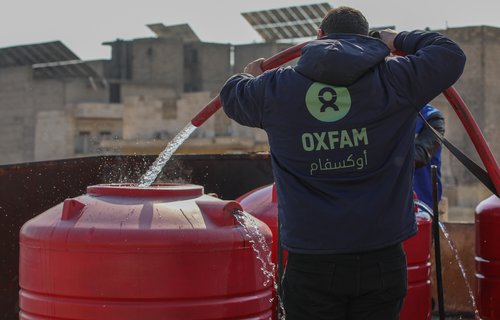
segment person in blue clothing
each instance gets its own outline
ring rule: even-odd
[[[368,36],[369,24],[360,11],[349,7],[337,7],[327,13],[319,27],[317,39],[305,45],[296,66],[263,71],[260,66],[264,59],[257,59],[246,66],[244,72],[228,79],[219,94],[225,113],[241,125],[262,128],[267,133],[277,194],[281,244],[288,251],[287,266],[282,280],[283,300],[287,320],[350,319],[397,320],[407,289],[406,259],[401,242],[416,234],[417,228],[413,207],[414,142],[417,113],[421,107],[455,82],[463,72],[466,56],[457,44],[439,33],[418,31],[406,32],[380,31],[380,39]],[[395,49],[407,52],[405,57],[389,56]]]
[[[415,137],[415,171],[413,185],[418,199],[425,203],[431,208],[433,208],[432,183],[431,166],[435,165],[437,168],[437,182],[438,202],[441,198],[442,194],[441,171],[441,142],[419,116],[417,119]],[[444,116],[441,111],[429,104],[428,104],[419,111],[424,119],[437,131],[443,136],[445,132],[445,121]]]

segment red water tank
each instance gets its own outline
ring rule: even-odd
[[[243,229],[235,220],[233,212],[241,207],[236,201],[224,201],[205,194],[202,186],[165,184],[142,188],[126,185],[100,185],[87,187],[87,194],[65,201],[27,222],[20,231],[20,319],[76,319],[83,320],[108,319],[126,320],[153,319],[191,320],[198,319],[269,319],[272,314],[272,285],[265,276]],[[257,221],[257,227],[271,246],[272,232],[264,223]]]
[[[408,271],[408,292],[400,317],[403,320],[429,320],[431,317],[431,282],[430,278],[431,264],[430,260],[431,248],[431,218],[429,214],[423,211],[417,210],[416,217],[419,230],[416,236],[409,239],[403,243],[404,248],[407,255]],[[268,225],[273,233],[273,249],[272,254],[273,260],[276,264],[277,250],[277,227],[278,223],[277,218],[277,199],[275,185],[274,184],[262,187],[241,196],[237,199],[245,211],[251,214]]]
[[[418,227],[418,231],[416,235],[403,242],[403,247],[407,257],[408,285],[408,292],[402,309],[400,315],[400,320],[427,320],[431,319],[431,299],[431,262],[432,234],[432,220],[430,214],[418,209],[415,213]]]
[[[481,319],[496,320],[500,319],[500,239],[499,235],[500,229],[500,199],[494,195],[482,201],[476,208],[475,221],[475,229],[476,233],[475,246],[476,255],[475,259],[476,265],[476,288],[477,306]]]

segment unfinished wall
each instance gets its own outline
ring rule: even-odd
[[[500,89],[500,62],[499,58],[500,50],[500,31],[498,28],[484,27],[484,37],[485,41],[483,57],[486,65],[484,79],[485,77],[484,86],[485,105],[484,114],[484,122],[482,128],[482,130],[491,148],[493,153],[496,157],[497,161],[500,161]]]
[[[209,91],[217,93],[219,92],[222,86],[231,74],[230,65],[230,44],[200,43],[190,44],[198,50],[198,67],[200,71],[200,79],[199,79],[201,86],[199,91]]]
[[[162,118],[162,101],[151,97],[138,96],[134,97],[130,96],[124,100],[123,119],[123,139],[128,140],[139,139],[137,140],[153,139],[156,133],[165,130],[164,122]]]
[[[253,43],[255,44],[234,45],[234,60],[233,73],[239,73],[243,72],[244,67],[250,62],[256,59],[261,58],[268,58],[277,53],[291,47],[294,43]],[[290,64],[294,64],[293,60]]]
[[[72,116],[75,122],[75,126],[71,143],[73,147],[72,152],[74,155],[103,154],[115,154],[120,151],[112,148],[103,148],[101,144],[105,141],[120,140],[123,134],[123,105],[116,103],[80,103],[70,108]]]
[[[500,29],[481,26],[475,27],[454,28],[440,31],[456,41],[463,49],[468,57],[463,75],[454,86],[457,90],[467,105],[488,143],[496,159],[500,159],[500,139],[499,118],[497,112],[500,99],[500,91],[498,87],[500,83],[500,64],[497,57],[499,51]],[[442,167],[444,194],[448,198],[451,212],[459,210],[469,211],[482,200],[491,194],[459,161],[446,150],[444,150]],[[445,98],[441,95],[431,102],[443,111],[446,118],[446,131],[445,136],[454,144],[471,158],[482,166],[481,161],[472,142],[458,117]]]
[[[97,79],[75,78],[74,79],[68,78],[69,79],[64,79],[52,80],[55,81],[61,82],[64,88],[64,102],[67,103],[90,102],[106,102],[110,99],[108,98],[109,92],[106,83],[101,81]]]
[[[128,140],[161,139],[174,137],[180,130],[190,123],[190,121],[212,98],[209,92],[204,91],[193,93],[185,93],[178,99],[159,99],[153,96],[131,96],[126,98],[124,102],[123,121],[123,139]],[[210,119],[192,135],[208,137],[214,136],[214,123],[215,119]]]
[[[74,140],[75,122],[73,117],[65,110],[52,110],[48,111],[39,111],[36,115],[34,154],[34,160],[39,161],[48,160],[52,160],[71,157],[74,153]]]
[[[152,38],[150,39],[137,39],[133,41],[132,77],[133,81],[139,83],[162,84],[173,88],[177,92],[183,92],[184,60],[183,52],[184,45],[181,39],[166,39]]]
[[[2,115],[0,118],[0,147],[2,151],[0,154],[0,164],[32,161],[35,159],[34,154],[35,134],[36,116],[38,111],[49,110],[59,110],[63,109],[65,95],[64,86],[61,82],[52,80],[43,80],[37,81],[32,79],[31,67],[14,67],[12,68],[4,68],[0,74],[0,111]]]
[[[147,97],[154,97],[160,99],[171,99],[176,98],[180,95],[172,88],[164,85],[156,84],[144,84],[131,82],[129,83],[121,83],[121,98],[123,102],[129,97],[136,97],[140,96]]]

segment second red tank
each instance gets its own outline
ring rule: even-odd
[[[500,320],[500,238],[498,235],[500,228],[500,199],[494,195],[482,201],[476,208],[475,221],[476,234],[475,249],[476,255],[475,259],[476,269],[476,288],[477,306],[481,319],[496,320]]]
[[[431,264],[430,260],[431,250],[431,218],[429,214],[416,209],[416,218],[418,226],[418,234],[404,242],[403,246],[407,256],[408,272],[408,293],[404,303],[400,318],[403,320],[429,320],[431,317],[431,282],[430,278]],[[242,196],[237,199],[245,211],[251,214],[268,225],[272,231],[273,235],[273,243],[272,254],[273,260],[276,264],[277,259],[278,243],[278,226],[277,209],[278,203],[275,186],[276,185],[272,184],[254,190]]]

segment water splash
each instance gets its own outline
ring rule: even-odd
[[[156,179],[158,175],[171,157],[179,147],[179,146],[198,128],[190,123],[182,129],[167,145],[166,147],[160,154],[155,161],[150,167],[146,173],[140,178],[138,185],[140,187],[149,187]]]
[[[445,227],[445,226],[440,220],[439,226],[449,245],[455,257],[455,259],[460,270],[469,294],[474,312],[475,320],[481,320],[472,288],[468,280],[465,268],[459,256],[457,247],[452,240],[449,233]]]
[[[444,224],[439,220],[439,225],[440,229],[444,236],[450,248],[453,253],[458,266],[460,270],[469,295],[474,312],[475,320],[481,320],[472,288],[468,280],[466,271],[462,261],[459,255],[458,250]],[[426,204],[420,200],[416,200],[415,202],[419,208],[428,213],[434,218],[433,210]]]
[[[255,218],[247,212],[238,210],[233,213],[237,221],[243,228],[245,232],[245,236],[251,245],[254,252],[255,252],[257,260],[259,260],[261,264],[261,270],[266,280],[261,284],[265,287],[272,283],[274,289],[277,297],[280,311],[279,320],[285,320],[286,318],[283,304],[279,294],[278,287],[275,275],[276,266],[272,261],[271,254],[271,250],[268,245],[264,236],[261,232]],[[274,302],[274,298],[270,298],[270,303]]]

